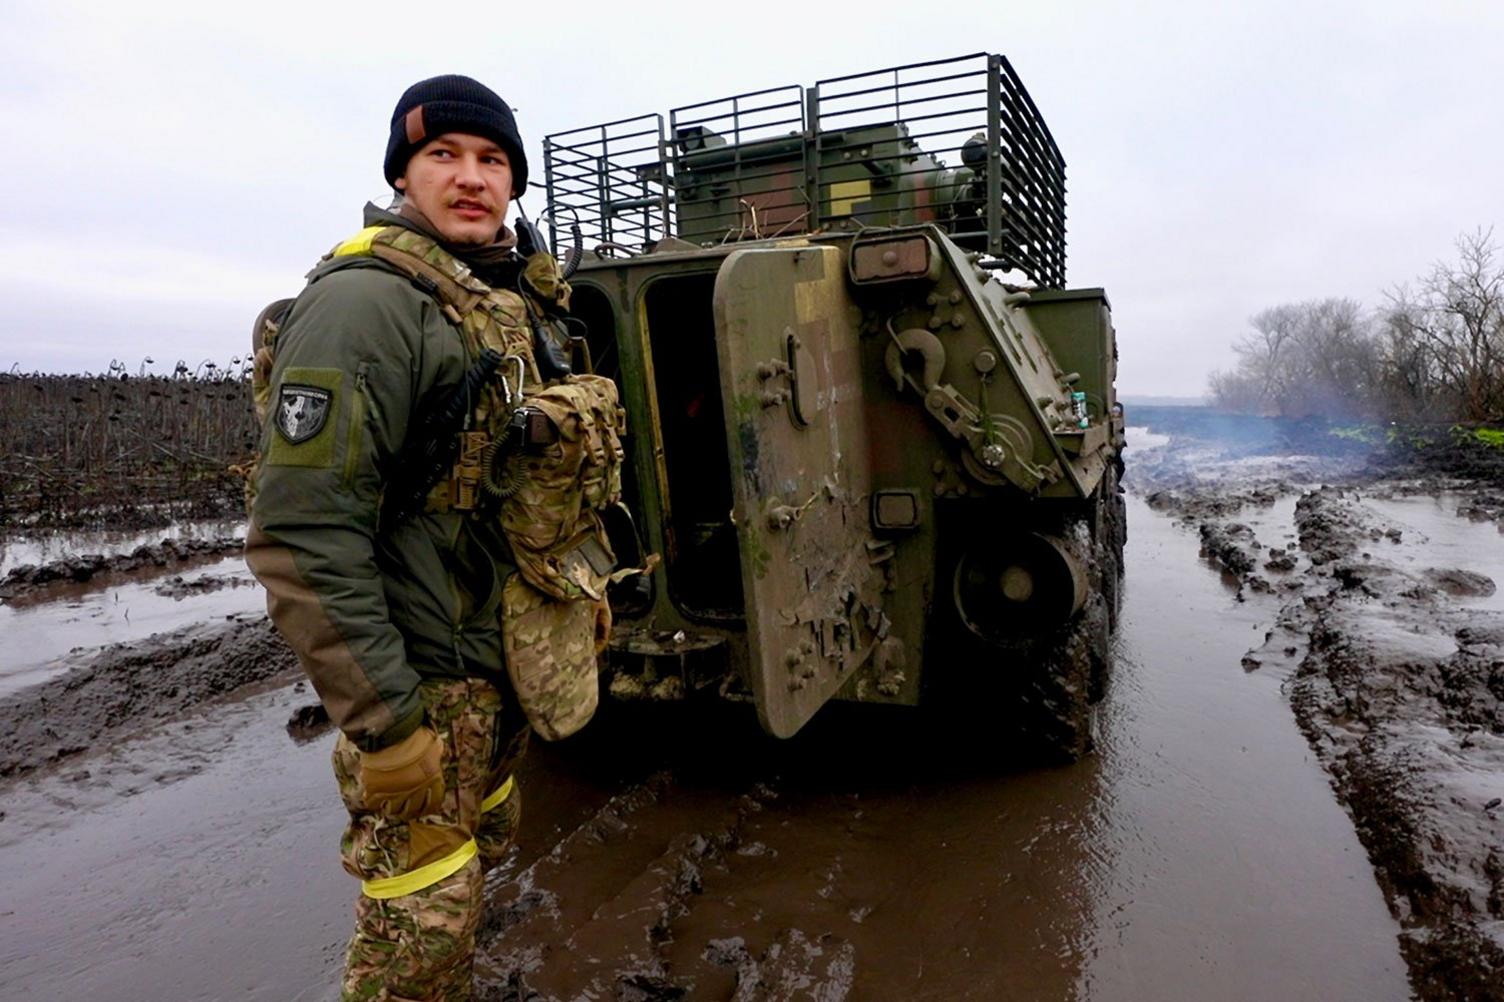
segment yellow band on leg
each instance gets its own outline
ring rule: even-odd
[[[411,871],[391,877],[362,881],[362,892],[368,897],[376,899],[389,899],[413,894],[441,881],[462,869],[478,852],[478,843],[472,837],[449,855]]]
[[[486,813],[502,804],[513,792],[514,784],[514,777],[510,776],[500,786],[482,801],[480,807],[481,813]]]

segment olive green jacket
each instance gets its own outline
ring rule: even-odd
[[[334,258],[320,264],[280,327],[271,379],[271,405],[261,439],[261,459],[246,547],[247,563],[266,589],[269,615],[296,654],[336,725],[366,750],[388,745],[410,734],[423,721],[417,683],[425,677],[500,677],[504,669],[498,617],[501,584],[512,569],[506,543],[495,521],[452,512],[422,514],[378,530],[382,492],[404,474],[395,459],[435,400],[460,383],[469,364],[465,341],[432,296],[376,258]],[[410,225],[399,217],[368,207],[366,225]],[[278,420],[281,407],[300,413]]]

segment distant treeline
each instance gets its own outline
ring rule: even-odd
[[[241,506],[240,476],[231,467],[246,461],[255,450],[257,431],[252,411],[248,370],[238,361],[227,368],[207,363],[194,372],[180,363],[174,375],[131,375],[118,365],[101,375],[0,374],[0,527],[111,525],[134,526],[164,522],[172,518],[235,514]]]
[[[1350,299],[1325,299],[1275,306],[1251,318],[1251,330],[1233,347],[1239,358],[1232,370],[1211,375],[1208,394],[1216,407],[1239,412],[1292,417],[1352,417],[1392,421],[1497,422],[1504,418],[1504,267],[1491,231],[1479,231],[1458,238],[1456,260],[1437,264],[1412,287],[1401,285],[1386,294],[1384,305],[1371,310]]]

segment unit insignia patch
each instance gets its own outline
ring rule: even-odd
[[[328,390],[304,385],[283,384],[280,390],[274,421],[277,430],[291,444],[299,444],[312,438],[324,428],[328,417],[332,395]]]

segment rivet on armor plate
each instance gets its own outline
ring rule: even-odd
[[[973,364],[977,372],[984,375],[993,371],[996,367],[998,359],[992,351],[988,350],[982,350],[974,357]]]

